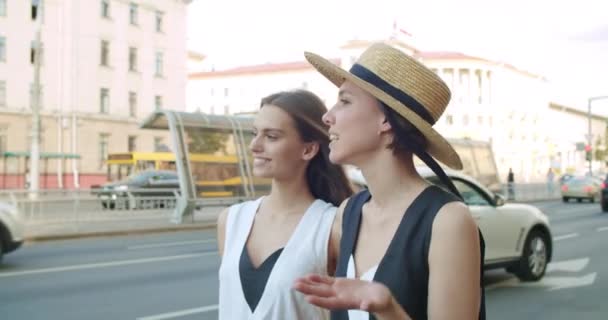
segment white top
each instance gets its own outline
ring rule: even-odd
[[[369,313],[364,311],[358,310],[348,310],[348,314],[349,320],[369,320]],[[347,270],[347,278],[351,278],[356,279],[356,269],[352,253],[349,258]],[[378,265],[375,265],[364,273],[359,279],[367,281],[372,282],[378,267]]]
[[[228,215],[226,223],[224,251],[219,271],[220,288],[219,293],[219,320],[248,319],[329,319],[329,311],[312,305],[306,301],[304,295],[293,289],[293,284],[296,278],[312,273],[327,275],[328,242],[337,207],[320,199],[315,200],[304,214],[280,255],[270,274],[263,293],[257,306],[252,313],[243,293],[239,268],[240,257],[250,233],[254,218],[262,199],[262,198],[231,206]]]

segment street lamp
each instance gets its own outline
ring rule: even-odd
[[[608,96],[598,96],[594,97],[590,97],[588,100],[588,133],[587,138],[588,142],[588,146],[592,146],[592,130],[591,123],[592,119],[591,110],[591,105],[593,101],[608,99]],[[592,154],[591,154],[588,160],[588,164],[589,176],[593,175],[592,174]],[[590,152],[592,152],[592,148]]]

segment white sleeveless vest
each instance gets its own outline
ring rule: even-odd
[[[224,251],[219,271],[219,320],[247,319],[251,320],[272,319],[329,319],[329,312],[308,303],[305,299],[303,294],[293,289],[293,284],[296,278],[312,273],[327,275],[328,242],[337,207],[320,199],[315,200],[305,213],[284,248],[270,274],[263,293],[256,308],[252,313],[243,293],[239,271],[239,263],[241,254],[253,224],[254,218],[262,198],[254,201],[250,201],[230,207],[226,223]]]

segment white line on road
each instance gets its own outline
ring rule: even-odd
[[[127,247],[127,250],[150,249],[148,248],[172,247],[174,246],[193,245],[198,244],[213,243],[217,241],[214,239],[208,239],[206,240],[185,241],[177,242],[161,243],[153,244],[139,245],[131,246]]]
[[[577,233],[570,233],[572,234],[568,234],[554,237],[553,240],[554,241],[558,241],[570,238],[578,237],[580,235]]]
[[[100,268],[122,266],[140,264],[155,262],[159,262],[183,259],[195,258],[212,255],[219,255],[216,251],[210,252],[192,254],[176,255],[172,256],[149,258],[138,259],[119,261],[101,263],[85,264],[70,266],[38,269],[32,270],[9,272],[0,272],[0,278],[5,277],[19,276],[37,274],[71,271],[91,269]]]
[[[161,320],[175,318],[193,314],[202,313],[216,310],[218,309],[218,305],[205,306],[205,307],[189,309],[173,312],[156,315],[144,317],[137,318],[137,320]]]
[[[606,227],[600,227],[596,229],[598,231],[596,232],[608,231],[608,226],[604,226]]]

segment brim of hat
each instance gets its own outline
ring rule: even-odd
[[[408,107],[383,91],[336,65],[330,61],[314,53],[305,52],[305,57],[318,71],[335,85],[339,88],[345,80],[349,80],[386,104],[409,121],[423,134],[427,141],[427,147],[426,151],[437,160],[451,168],[460,171],[463,167],[460,157],[448,141],[436,131],[432,127],[431,125],[419,116]]]

